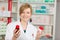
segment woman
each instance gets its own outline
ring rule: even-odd
[[[20,21],[10,23],[9,25],[8,23],[6,34],[5,40],[39,40],[40,38],[41,32],[35,28],[36,27],[32,25],[29,21],[32,15],[32,7],[27,3],[26,3],[22,5],[21,6],[19,10],[20,17]],[[15,25],[19,25],[20,27],[18,31],[17,30],[15,27],[17,26]],[[16,33],[16,31],[17,31],[17,32]]]

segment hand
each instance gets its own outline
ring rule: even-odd
[[[42,32],[41,33],[38,29],[36,36],[36,40],[40,40],[40,39]]]
[[[18,30],[18,32],[16,28],[13,33],[13,35],[12,40],[16,40],[20,35],[20,30]]]

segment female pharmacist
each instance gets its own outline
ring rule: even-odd
[[[6,33],[5,40],[39,40],[40,38],[41,33],[42,34],[39,30],[35,28],[36,27],[32,25],[29,21],[32,15],[32,9],[31,5],[30,5],[27,3],[23,4],[22,4],[19,9],[20,21],[12,22],[7,25],[7,29]],[[16,29],[17,24],[19,26],[19,30]]]

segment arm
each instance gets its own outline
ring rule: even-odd
[[[16,40],[17,38],[15,37],[18,37],[20,31],[18,31],[15,33],[16,30],[15,27],[11,27],[15,25],[12,25],[15,23],[9,23],[7,26],[6,33],[5,40]],[[14,29],[15,29],[15,30],[14,31]]]
[[[20,36],[20,30],[18,30],[18,31],[15,29],[13,33],[13,37],[12,37],[12,40],[17,40],[17,38]],[[17,31],[17,32],[16,32]]]
[[[39,40],[41,39],[37,39],[35,40]]]
[[[17,40],[17,38],[16,37],[12,37],[12,40]]]

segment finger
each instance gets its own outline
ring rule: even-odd
[[[16,33],[17,29],[16,30],[15,28],[14,33]]]
[[[39,31],[37,31],[37,35],[41,35],[41,32]]]
[[[39,29],[37,32],[38,33],[40,33]]]
[[[15,33],[18,34],[20,33],[20,30],[19,30]]]
[[[42,32],[38,30],[38,33],[41,34]]]
[[[15,37],[19,37],[20,33],[20,31],[16,31],[18,32],[14,33]]]

